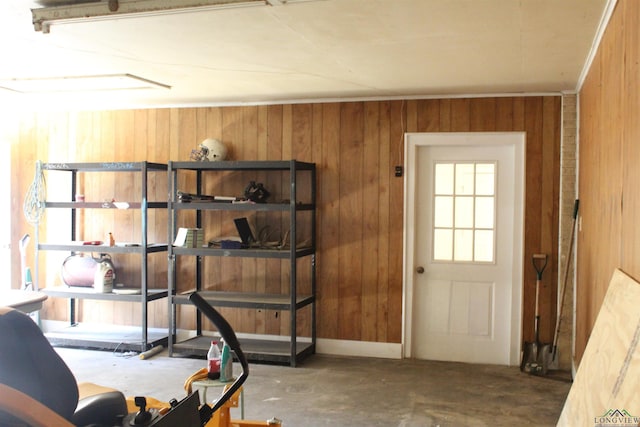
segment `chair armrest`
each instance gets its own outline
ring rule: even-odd
[[[75,427],[70,422],[38,401],[19,391],[4,384],[0,384],[0,412],[9,414],[33,427]]]

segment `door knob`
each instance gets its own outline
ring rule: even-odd
[[[425,270],[424,271],[424,267],[420,266],[418,268],[417,266],[416,272],[419,274],[423,274]]]

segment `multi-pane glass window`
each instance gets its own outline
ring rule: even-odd
[[[494,262],[495,247],[496,166],[495,162],[436,162],[434,170],[433,231],[433,260],[438,261],[469,262],[490,263]]]

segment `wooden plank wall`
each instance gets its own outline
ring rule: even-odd
[[[640,25],[640,3],[633,0],[620,0],[612,16],[586,80],[579,95],[580,109],[580,148],[579,181],[581,229],[578,233],[577,268],[576,359],[580,360],[615,268],[619,268],[636,279],[640,278],[640,230],[637,225],[640,214],[640,197],[637,186],[640,181],[640,170],[637,165],[640,154],[640,125],[638,119],[640,112],[640,36],[635,29]]]
[[[296,159],[318,163],[317,265],[318,310],[317,314],[318,336],[324,338],[401,343],[402,308],[403,179],[394,176],[394,166],[403,164],[403,132],[525,131],[527,135],[525,246],[524,339],[532,340],[535,275],[530,259],[533,253],[547,253],[551,256],[542,291],[542,340],[550,341],[552,334],[556,303],[560,122],[561,100],[560,96],[517,97],[328,103],[202,108],[161,109],[25,115],[9,127],[15,180],[12,184],[12,213],[17,222],[12,241],[31,229],[22,219],[21,206],[23,196],[32,178],[34,161],[150,161],[187,160],[192,149],[206,137],[219,138],[228,145],[232,159]],[[240,267],[224,267],[221,260],[210,260],[205,268],[224,272],[225,279],[261,290],[270,286],[261,277],[265,271],[286,277],[286,268],[265,262],[245,260]],[[286,316],[275,317],[274,313],[227,313],[241,330],[274,333],[286,331]],[[134,305],[90,302],[92,313],[107,312],[99,318],[125,323],[135,321],[138,309]],[[44,318],[64,319],[66,305],[64,301],[48,301],[43,314]],[[157,212],[152,239],[166,241],[166,217]],[[166,303],[152,306],[152,326],[166,326]],[[105,180],[89,183],[96,195],[115,190]],[[179,273],[192,278],[193,263],[180,262]],[[115,229],[117,235],[127,235],[127,223],[102,225]],[[41,271],[41,283],[57,280],[56,271]],[[192,327],[194,317],[185,312],[181,314],[181,327]],[[13,277],[19,277],[19,256],[13,253]],[[212,217],[207,225],[214,232],[220,232],[218,218]],[[159,260],[155,265],[159,282],[166,269]],[[225,183],[211,182],[227,191],[235,191]],[[193,178],[184,178],[183,185],[191,185]]]

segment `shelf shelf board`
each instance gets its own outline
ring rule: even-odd
[[[142,294],[127,294],[103,293],[95,292],[91,287],[78,287],[56,286],[42,289],[40,291],[51,297],[58,297],[82,299],[105,300],[121,301],[140,302],[144,299]],[[152,301],[167,297],[168,293],[167,289],[148,289],[146,301]]]
[[[167,330],[164,328],[148,328],[147,333],[147,345],[143,346],[141,326],[133,326],[108,325],[88,323],[79,323],[75,325],[53,331],[46,332],[45,335],[49,341],[53,346],[108,350],[129,351],[145,351],[157,345],[166,345],[168,339]]]
[[[219,256],[220,257],[233,257],[256,258],[270,258],[289,259],[291,254],[290,249],[284,249],[280,250],[276,249],[226,249],[212,248],[204,246],[200,248],[193,248],[177,247],[173,246],[172,251],[175,255]],[[312,248],[296,249],[296,258],[299,258],[313,254],[314,252]]]
[[[129,205],[125,208],[121,208],[111,202],[73,202],[51,201],[45,201],[45,208],[61,208],[84,209],[114,209],[119,211],[138,210],[142,208],[142,202],[121,202]],[[152,209],[166,209],[168,204],[165,202],[147,202],[147,208]]]
[[[206,162],[184,161],[175,161],[169,163],[170,169],[203,170],[233,171],[246,170],[274,170],[287,171],[295,166],[296,170],[303,171],[312,171],[316,164],[292,160],[288,161],[226,161]]]
[[[175,210],[212,210],[235,211],[268,212],[286,212],[290,211],[292,207],[289,203],[239,203],[217,202],[181,202],[171,202],[170,207]],[[302,211],[312,210],[316,207],[313,204],[308,203],[304,204],[295,204],[295,210]]]
[[[85,172],[137,172],[142,171],[146,167],[147,171],[167,171],[167,165],[165,164],[149,162],[93,162],[91,163],[42,163],[42,170],[74,171]]]
[[[292,307],[290,295],[252,293],[213,291],[200,291],[199,295],[212,305],[221,307],[257,308],[279,310],[288,310]],[[315,301],[312,295],[296,296],[295,308],[301,308]],[[186,292],[173,296],[173,302],[177,304],[191,304],[187,297],[190,292]]]
[[[309,341],[298,340],[296,343],[296,355],[295,360],[291,360],[291,356],[290,341],[247,338],[239,338],[241,348],[247,359],[247,360],[257,362],[267,362],[295,366],[295,363],[302,360],[309,355],[315,352],[314,345]],[[173,344],[174,355],[201,357],[205,357],[210,346],[212,337],[208,336],[199,336],[184,341]]]
[[[145,248],[136,243],[131,243],[132,247],[127,243],[116,244],[115,246],[110,246],[106,244],[96,245],[84,245],[83,242],[77,241],[71,241],[73,242],[57,243],[42,243],[38,244],[38,250],[60,250],[78,252],[120,253],[145,253]],[[148,244],[146,248],[146,253],[152,253],[166,251],[169,246],[165,243],[158,244]]]

